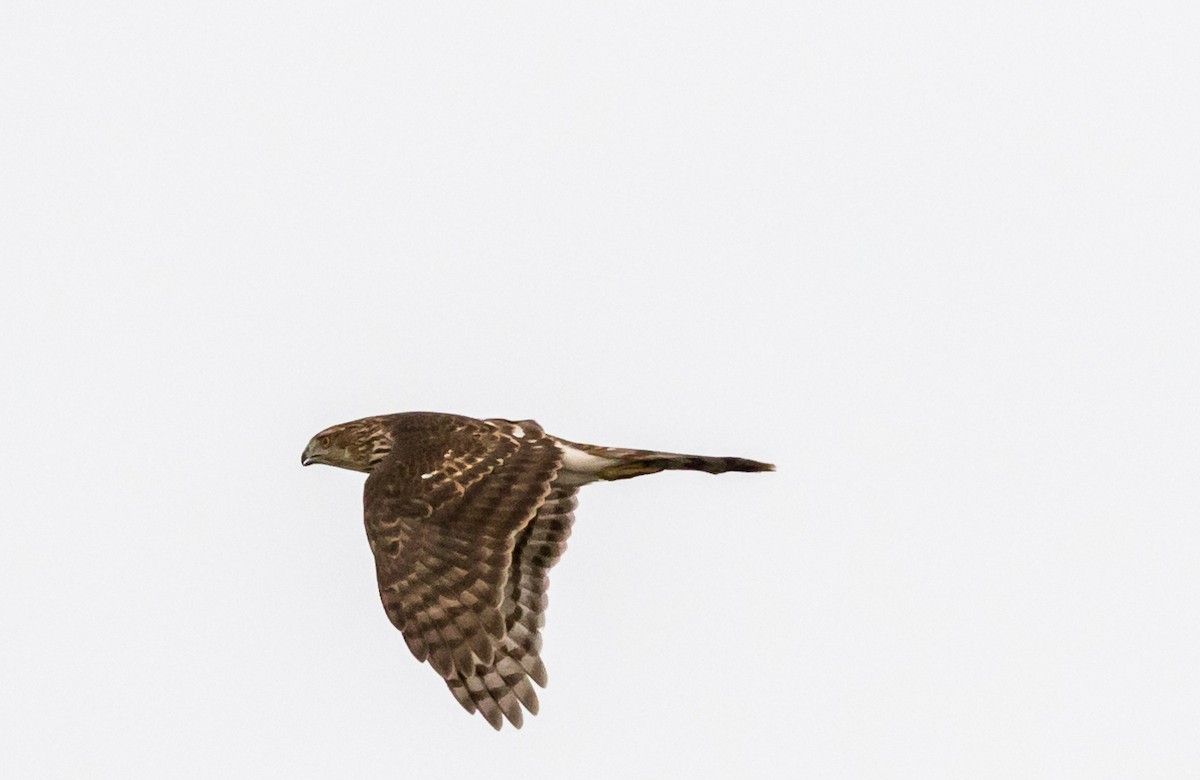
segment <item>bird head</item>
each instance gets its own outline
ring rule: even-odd
[[[368,473],[391,451],[392,437],[381,417],[372,417],[341,424],[323,430],[311,439],[302,453],[301,465],[322,464]]]

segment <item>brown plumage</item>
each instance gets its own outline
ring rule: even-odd
[[[364,491],[364,516],[384,610],[418,660],[427,661],[441,675],[460,704],[470,712],[479,712],[498,730],[505,719],[520,728],[523,708],[536,715],[539,701],[530,680],[544,688],[547,676],[540,654],[549,571],[565,551],[579,487],[595,480],[618,480],[669,469],[713,472],[774,470],[773,465],[745,459],[685,455],[579,444],[549,436],[535,421],[481,420],[454,415],[417,412],[370,417],[331,427],[313,437],[301,456],[303,465],[321,463],[368,473]]]

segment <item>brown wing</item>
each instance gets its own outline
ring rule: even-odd
[[[548,571],[564,553],[573,518],[576,488],[554,488],[532,521],[518,535],[512,554],[512,564],[505,586],[502,610],[507,634],[497,649],[497,662],[490,666],[478,664],[474,673],[446,680],[449,687],[461,704],[470,712],[478,710],[496,726],[502,712],[519,727],[521,710],[510,701],[514,696],[534,715],[538,710],[538,698],[527,677],[544,687],[547,680],[545,667],[540,658],[541,638],[539,630],[544,623],[544,613],[547,603]]]
[[[446,415],[402,415],[395,424],[393,451],[369,476],[364,493],[365,524],[375,558],[381,599],[390,620],[401,630],[411,651],[421,661],[427,660],[446,679],[457,699],[471,710],[477,709],[498,729],[502,714],[517,726],[521,723],[520,701],[536,712],[536,698],[526,676],[540,668],[519,654],[520,647],[508,638],[502,607],[515,540],[546,499],[560,462],[558,450],[535,423],[523,422],[519,436],[488,422]]]
[[[544,624],[544,614],[548,603],[549,571],[565,552],[576,505],[577,487],[554,487],[534,518],[519,535],[514,546],[512,565],[506,586],[502,609],[507,633],[525,655],[537,659],[541,645],[540,629]],[[539,658],[535,665],[540,672],[533,677],[542,687],[546,684],[544,668]]]

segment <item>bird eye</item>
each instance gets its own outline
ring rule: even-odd
[[[331,436],[326,435],[318,437],[318,444],[322,447],[326,447],[330,444]]]

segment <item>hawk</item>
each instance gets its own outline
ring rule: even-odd
[[[375,559],[378,587],[384,610],[418,661],[429,661],[467,712],[478,712],[498,731],[506,718],[517,729],[523,724],[522,706],[534,715],[539,702],[530,680],[543,688],[548,678],[540,654],[549,571],[565,551],[579,487],[597,480],[613,481],[674,469],[713,473],[773,471],[774,465],[741,458],[697,456],[581,444],[550,436],[533,420],[477,419],[449,414],[415,412],[370,417],[330,427],[313,437],[302,453],[302,465],[325,464],[366,473],[364,511],[366,533]]]

